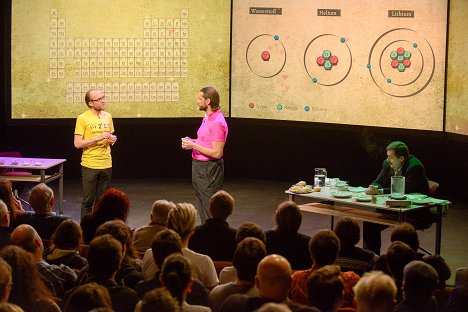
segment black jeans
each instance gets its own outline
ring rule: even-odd
[[[93,169],[82,166],[82,173],[83,195],[83,201],[81,207],[81,220],[85,214],[92,212],[93,205],[97,202],[106,189],[108,188],[111,180],[112,168],[102,169]]]

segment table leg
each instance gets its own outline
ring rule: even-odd
[[[295,195],[293,194],[289,194],[289,196],[288,196],[290,201],[294,201],[295,197]]]
[[[442,220],[442,209],[443,209],[442,205],[438,205],[437,208],[437,214],[436,233],[435,250],[435,254],[440,255],[441,248]]]
[[[59,181],[59,214],[62,215],[63,213],[63,164],[60,164],[59,167],[59,172],[60,176]]]
[[[332,230],[333,232],[334,228],[334,216],[330,216],[330,230]]]

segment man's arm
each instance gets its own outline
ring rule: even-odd
[[[212,148],[202,146],[189,139],[183,139],[182,142],[182,148],[187,149],[194,149],[207,156],[217,159],[219,159],[223,157],[223,152],[225,144],[225,142],[212,142]]]
[[[80,149],[82,149],[90,146],[102,140],[111,138],[111,134],[107,132],[103,132],[98,136],[88,139],[83,139],[83,135],[75,134],[74,137],[74,144],[75,148]]]
[[[404,174],[405,176],[405,193],[409,194],[410,193],[420,193],[424,194],[429,195],[429,189],[428,182],[424,167],[421,165],[414,166],[410,166]]]

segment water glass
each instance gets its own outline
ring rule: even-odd
[[[315,168],[314,181],[314,186],[324,187],[325,185],[325,181],[327,176],[327,172],[325,168]]]
[[[394,196],[403,196],[405,193],[405,177],[403,176],[391,176],[391,195]]]

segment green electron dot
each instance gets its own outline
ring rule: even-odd
[[[392,51],[390,54],[390,56],[392,60],[396,60],[398,55],[396,51]]]
[[[400,63],[404,60],[404,56],[403,55],[399,55],[398,54],[397,59]]]
[[[278,110],[282,110],[283,106],[280,104],[278,104],[277,107]]]
[[[333,66],[331,62],[332,61],[326,60],[324,64],[324,68],[327,70],[331,70]]]
[[[329,50],[325,50],[322,55],[327,61],[331,55],[332,55],[330,51]]]
[[[406,66],[404,64],[400,63],[397,68],[398,68],[399,73],[400,72],[404,72],[406,68]]]
[[[403,55],[404,57],[404,59],[410,59],[411,57],[411,52],[409,51],[405,51]]]

